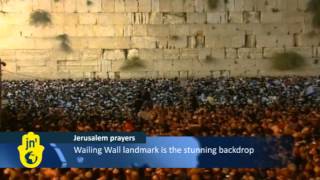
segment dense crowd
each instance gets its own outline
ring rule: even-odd
[[[207,179],[285,179],[320,179],[320,77],[290,77],[274,78],[270,77],[252,78],[225,78],[221,77],[190,80],[169,80],[165,79],[151,80],[92,80],[18,81],[4,81],[4,96],[9,102],[3,115],[6,120],[2,123],[5,130],[40,131],[142,131],[149,135],[170,135],[177,136],[184,135],[207,136],[242,136],[271,135],[275,136],[288,135],[294,137],[293,159],[287,167],[274,169],[231,169],[225,168],[203,169],[149,169],[118,169],[114,168],[98,169],[79,169],[75,168],[67,169],[5,169],[0,171],[0,178],[23,179],[119,179],[136,180],[144,179],[161,180],[170,179],[179,180],[190,179],[194,180]]]

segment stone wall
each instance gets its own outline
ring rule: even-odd
[[[317,34],[318,30],[312,26],[312,15],[306,11],[308,0],[220,0],[217,8],[213,9],[209,7],[207,0],[0,0],[0,56],[7,64],[4,73],[4,78],[10,79],[33,78],[84,78],[96,76],[103,77],[175,77],[219,75],[241,75],[245,76],[298,74],[303,75],[318,75],[320,71],[320,66],[317,59],[320,55],[320,38]],[[305,57],[308,65],[304,69],[296,71],[278,71],[271,68],[270,57],[277,52],[292,51],[299,53]],[[49,12],[52,20],[51,25],[43,26],[37,26],[30,24],[30,14],[38,10],[43,10]],[[121,70],[121,66],[134,56],[144,63],[145,67],[140,69]],[[72,52],[65,52],[61,47],[61,41],[55,37],[66,33]]]

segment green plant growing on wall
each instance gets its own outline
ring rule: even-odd
[[[312,20],[313,26],[319,28],[320,26],[320,1],[318,0],[310,0],[308,4],[308,6],[307,10],[309,11],[313,14],[313,18]]]
[[[304,66],[305,65],[305,61],[304,57],[299,54],[295,52],[287,52],[283,53],[275,53],[271,59],[273,68],[277,70],[283,70],[281,71],[287,70],[291,70],[298,69]]]
[[[212,8],[212,10],[217,8],[219,3],[219,0],[207,0],[208,6],[211,10]]]
[[[71,45],[69,37],[67,34],[63,34],[56,36],[56,39],[60,41],[60,49],[65,52],[67,53],[71,53],[72,51]]]
[[[210,55],[206,56],[206,57],[203,62],[206,64],[212,64],[216,62],[216,59]]]
[[[123,70],[127,70],[140,69],[145,67],[144,63],[142,61],[138,56],[135,56],[129,59],[125,60],[124,64],[122,65],[120,69]]]
[[[179,36],[175,35],[173,35],[169,37],[170,39],[171,40],[175,41],[179,40]]]
[[[87,0],[86,4],[87,2],[87,6],[89,6],[93,5],[93,2],[91,0]]]
[[[48,11],[41,10],[37,10],[33,12],[32,12],[30,16],[30,24],[33,25],[37,26],[41,25],[42,26],[46,26],[50,24],[51,24],[51,17],[50,13],[46,12]]]

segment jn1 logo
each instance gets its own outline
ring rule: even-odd
[[[43,152],[45,148],[40,143],[40,136],[32,132],[30,132],[22,136],[22,143],[18,148],[20,160],[21,164],[27,168],[35,168],[39,166],[42,161]]]

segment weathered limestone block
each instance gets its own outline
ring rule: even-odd
[[[97,60],[100,60],[102,58],[102,54],[103,55],[101,50],[99,49],[84,49],[86,50],[82,50],[80,55],[81,55],[82,64],[84,64],[84,62],[88,61],[95,61],[95,64],[93,65],[97,65]],[[89,62],[91,63],[93,62]]]
[[[226,58],[229,59],[238,59],[238,49],[234,48],[227,48],[225,49],[226,51]]]
[[[6,1],[6,2],[1,4],[0,7],[1,10],[5,12],[13,13],[30,12],[31,12],[33,8],[33,4],[32,1],[27,1],[13,0],[9,0],[11,1]]]
[[[291,24],[292,23],[304,23],[305,18],[305,14],[304,12],[288,11],[289,12],[285,12],[281,13],[283,14],[283,23]]]
[[[156,36],[158,37],[154,37],[155,41],[156,45],[155,43],[156,48],[163,48],[161,49],[166,48],[168,48],[168,37],[164,37]]]
[[[297,11],[298,9],[298,0],[284,0],[287,4],[287,6],[286,11]]]
[[[149,25],[147,30],[148,32],[148,36],[168,36],[169,34],[169,28],[165,27],[167,26],[159,25]]]
[[[0,13],[0,25],[29,25],[29,20],[30,14],[28,13]]]
[[[98,24],[101,25],[112,25],[127,24],[131,24],[131,18],[130,14],[122,13],[105,13],[103,14],[99,14],[97,20]]]
[[[195,5],[194,0],[184,0],[184,10],[182,11],[187,12],[195,12]]]
[[[125,37],[129,37],[133,36],[133,26],[131,25],[125,25],[123,28],[123,36]]]
[[[163,22],[163,18],[162,13],[150,13],[150,19],[149,17],[150,21],[150,24],[162,24]]]
[[[308,1],[304,0],[298,0],[298,9],[299,11],[303,11],[307,10],[308,6]]]
[[[171,1],[173,0],[161,0],[159,1],[159,5],[160,9],[159,7],[160,12],[170,12],[171,10]]]
[[[240,47],[244,47],[245,43],[245,35],[241,35],[235,35],[231,37],[229,36],[207,36],[206,39],[206,47],[210,48],[219,47],[231,47],[235,48]]]
[[[141,12],[151,12],[152,6],[152,1],[150,0],[138,0],[139,8],[138,6],[138,11]]]
[[[147,26],[149,25],[133,25],[133,36],[147,36]]]
[[[182,60],[189,59],[198,59],[199,56],[198,49],[193,49],[194,48],[190,49],[181,49],[180,54],[180,56]]]
[[[93,30],[93,27],[86,25],[78,25],[76,26],[77,32],[77,36],[84,37],[91,37],[95,36],[95,34]]]
[[[4,38],[0,38],[0,49],[35,49],[35,44],[34,39],[21,37],[6,37]]]
[[[209,57],[212,57],[212,49],[208,48],[203,48],[198,50],[199,56],[198,58],[201,60],[204,60]]]
[[[212,53],[211,53],[214,58],[223,59],[226,57],[226,53],[225,48],[212,48]]]
[[[263,56],[262,52],[262,48],[239,48],[238,51],[238,55],[239,59],[261,59]]]
[[[171,36],[169,37],[168,46],[170,48],[186,48],[187,46],[187,37],[183,36]]]
[[[51,0],[34,0],[32,1],[33,3],[33,10],[41,9],[47,11],[49,11],[50,13],[51,9]]]
[[[255,11],[257,9],[256,5],[255,0],[235,0],[234,2],[234,6],[236,11]],[[264,0],[263,2],[265,2]]]
[[[207,16],[206,18],[206,13],[187,13],[187,23],[190,24],[203,24],[206,22]]]
[[[102,12],[114,12],[115,10],[115,0],[102,0]]]
[[[79,23],[83,25],[92,25],[97,24],[97,15],[93,13],[83,13],[79,14]]]
[[[64,11],[64,1],[60,0],[62,1],[59,1],[51,0],[51,11],[54,13],[63,13]],[[22,2],[21,0],[20,2]]]
[[[37,51],[31,50],[33,51],[17,51],[17,52],[16,56],[17,60],[16,62],[18,66],[22,67],[23,66],[46,66],[46,62],[50,57],[48,52],[46,51]]]
[[[163,20],[164,24],[184,24],[186,21],[186,14],[184,13],[164,13],[163,16]]]
[[[283,48],[263,48],[263,58],[270,58],[276,54],[277,53],[281,53],[285,52],[285,49]]]
[[[117,50],[105,50],[103,54],[103,59],[108,60],[119,60],[127,58],[125,56],[125,54],[123,50],[119,50],[119,49]]]
[[[178,49],[164,49],[163,52],[163,59],[169,60],[173,60],[181,58],[180,57],[180,50]]]
[[[256,46],[259,47],[276,47],[277,45],[277,38],[275,36],[271,35],[257,35],[256,38],[257,43]]]
[[[130,59],[135,57],[139,57],[139,53],[138,49],[130,49],[128,50],[128,54],[127,58]]]
[[[152,10],[152,12],[160,12],[160,0],[151,0]]]
[[[125,11],[128,12],[138,12],[138,0],[125,0]]]
[[[229,13],[228,22],[233,23],[243,23],[243,16],[242,12],[236,12],[234,11]]]
[[[74,25],[79,24],[79,16],[77,14],[73,13],[67,13],[66,15],[65,13],[63,17],[64,21],[64,25],[72,25],[70,26]]]
[[[204,0],[195,0],[195,11],[198,12],[204,12],[205,11],[206,3],[208,3]]]
[[[189,30],[189,26],[191,25],[181,24],[176,24],[174,25],[170,25],[169,27],[170,33],[169,31],[170,35],[171,36],[188,36],[190,34]]]
[[[183,12],[184,10],[184,1],[186,0],[171,0],[171,12]]]
[[[290,47],[294,46],[294,39],[293,35],[280,35],[282,36],[277,36],[277,38],[276,42],[278,47]]]
[[[141,37],[131,37],[132,45],[133,48],[156,48],[156,39],[152,37],[143,37],[139,36]]]
[[[64,11],[67,13],[73,13],[78,12],[77,8],[77,4],[78,0],[65,0],[63,1],[64,5]]]
[[[253,11],[243,11],[243,22],[246,23],[260,23],[261,16],[261,12]]]
[[[111,36],[109,37],[115,36],[115,30],[114,26],[111,25],[107,26],[94,25],[93,27],[92,25],[94,35],[98,37],[102,37]]]
[[[314,34],[316,35],[312,35],[311,33],[307,34],[304,34],[300,35],[296,38],[298,38],[298,45],[301,46],[319,46],[320,42],[320,35]]]
[[[261,15],[261,23],[279,23],[283,22],[283,13],[281,12],[262,12]]]
[[[139,56],[141,59],[148,60],[162,60],[163,58],[163,50],[161,49],[139,49]]]
[[[115,0],[115,12],[125,12],[125,0]]]
[[[70,40],[70,47],[72,50],[73,51],[77,49],[81,49],[81,50],[89,48],[88,47],[88,40],[87,38],[77,37],[71,37],[69,38]],[[60,41],[58,46],[60,50],[61,49],[60,46],[61,42]]]
[[[222,24],[227,22],[227,16],[225,12],[208,12],[207,15],[207,23],[212,24]]]
[[[150,16],[149,13],[132,13],[131,16],[131,22],[133,22],[133,24],[149,24],[150,20]]]
[[[101,1],[103,0],[91,0],[92,3],[90,4],[89,5],[87,0],[86,4],[87,3],[88,12],[98,13],[102,12],[102,3]]]
[[[126,37],[107,37],[103,38],[92,38],[88,39],[88,48],[97,49],[129,49],[131,45],[131,41],[130,38]]]

